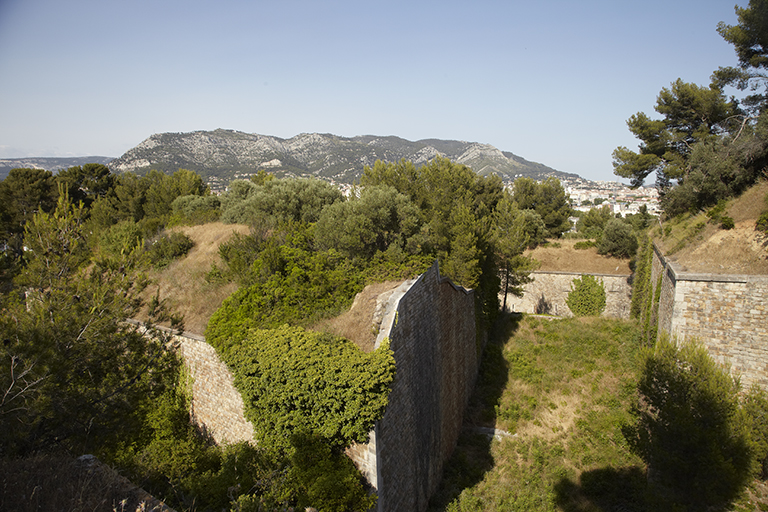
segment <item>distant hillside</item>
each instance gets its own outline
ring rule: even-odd
[[[544,180],[547,176],[578,178],[575,174],[564,173],[540,164],[530,162],[509,152],[503,152],[489,144],[447,140],[427,139],[414,142],[393,136],[382,137],[369,135],[347,138],[329,134],[301,134],[289,139],[219,129],[214,131],[199,131],[188,133],[165,133],[153,135],[109,164],[113,172],[131,172],[142,174],[153,168],[170,174],[181,168],[193,170],[202,176],[208,183],[224,185],[239,175],[248,175],[263,169],[278,176],[317,177],[341,183],[355,183],[366,166],[372,166],[377,160],[396,162],[406,158],[418,166],[439,155],[468,166],[481,175],[496,173],[507,183],[520,175]]]
[[[71,157],[67,158],[61,157],[44,157],[39,158],[35,157],[7,159],[0,159],[0,180],[4,179],[13,168],[34,168],[55,171],[75,166],[81,166],[88,163],[97,163],[106,165],[113,160],[113,157],[93,156],[85,157]]]

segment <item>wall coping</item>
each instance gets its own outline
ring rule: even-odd
[[[164,326],[158,325],[153,325],[152,327],[158,330],[175,336],[179,336],[201,342],[206,342],[205,336],[198,334],[186,331],[179,333],[175,330]],[[141,328],[145,328],[145,323],[134,319],[126,319],[126,322],[130,324],[135,325]]]
[[[622,277],[627,278],[631,276],[631,274],[606,274],[602,273],[582,272],[556,271],[532,271],[531,274],[543,274],[566,275],[572,275],[576,276],[585,275],[591,275],[597,277]]]
[[[704,273],[690,272],[682,270],[679,264],[669,260],[665,257],[655,242],[653,242],[653,248],[657,256],[665,267],[667,268],[671,278],[675,281],[704,282],[729,283],[744,283],[760,281],[768,281],[768,276],[761,275],[739,274],[726,274]]]

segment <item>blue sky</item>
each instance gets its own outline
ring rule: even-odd
[[[718,21],[735,24],[734,0],[691,0],[473,1],[221,0],[208,2],[192,0],[0,0],[0,158],[35,156],[119,156],[154,133],[228,129],[287,138],[309,131],[341,135],[395,135],[411,140],[435,138],[482,142],[555,168],[595,180],[615,180],[610,155],[617,146],[638,147],[626,126],[626,119],[640,110],[652,115],[657,93],[677,78],[705,86],[718,66],[737,65],[735,51],[715,32]]]

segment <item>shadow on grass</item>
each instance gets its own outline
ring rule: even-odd
[[[491,451],[492,434],[488,434],[488,428],[494,428],[496,421],[496,409],[508,380],[509,366],[503,354],[504,345],[516,331],[522,318],[522,314],[510,313],[501,313],[494,327],[484,351],[476,385],[465,414],[464,427],[452,456],[445,464],[441,484],[431,499],[429,511],[442,511],[465,489],[473,486],[482,481],[484,475],[494,467],[494,460]]]
[[[612,511],[635,512],[643,512],[652,510],[647,502],[645,474],[641,468],[635,466],[623,468],[602,468],[582,473],[578,484],[565,477],[555,484],[556,502],[560,510],[567,512],[607,512]]]

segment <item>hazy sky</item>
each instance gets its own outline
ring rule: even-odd
[[[349,137],[357,135],[395,135],[411,140],[435,138],[481,142],[555,168],[595,180],[615,180],[610,155],[617,146],[637,147],[637,141],[626,128],[626,119],[640,110],[652,115],[657,94],[677,78],[707,86],[711,73],[720,66],[737,65],[735,51],[716,31],[717,22],[736,23],[733,0],[434,1],[217,0],[0,0],[0,158],[35,156],[119,156],[154,133],[225,129],[289,138],[303,132],[329,133]]]

